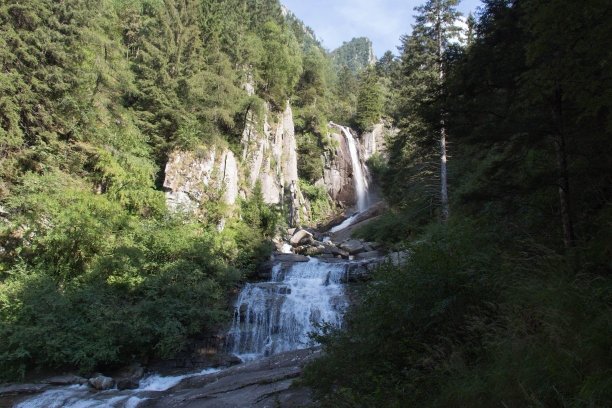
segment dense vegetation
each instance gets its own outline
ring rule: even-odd
[[[339,70],[346,66],[355,74],[359,73],[372,65],[375,61],[372,48],[372,43],[367,37],[359,37],[343,43],[341,46],[331,52],[331,56],[335,69]]]
[[[321,152],[335,150],[327,135],[326,120],[349,121],[355,110],[335,108],[341,98],[351,99],[359,91],[356,84],[343,96],[331,60],[309,30],[291,14],[284,13],[277,0],[102,0],[1,0],[0,9],[0,378],[13,380],[38,368],[77,368],[85,371],[129,362],[149,356],[168,357],[181,348],[189,336],[227,320],[227,293],[250,274],[270,249],[267,238],[284,222],[277,209],[265,205],[258,186],[247,199],[230,208],[219,201],[220,195],[212,193],[199,218],[170,212],[166,207],[162,186],[167,156],[175,149],[206,151],[215,146],[240,152],[240,142],[248,112],[261,116],[265,102],[273,112],[283,110],[289,98],[294,108],[299,148],[315,160],[299,162],[304,193],[313,201],[311,219],[327,211],[328,197],[312,185],[322,174]],[[257,92],[250,96],[243,86],[249,82]],[[224,219],[226,228],[219,233],[218,226]]]
[[[405,245],[409,258],[401,267],[387,266],[375,273],[373,282],[362,291],[362,303],[353,308],[343,329],[324,328],[318,336],[328,354],[308,367],[306,380],[314,386],[323,407],[408,407],[600,407],[612,405],[612,323],[611,148],[607,141],[612,135],[612,31],[610,2],[594,0],[579,3],[560,0],[487,0],[467,44],[452,43],[452,13],[457,0],[429,1],[419,9],[413,33],[402,38],[401,73],[394,81],[401,90],[395,97],[397,109],[389,111],[402,131],[392,139],[388,162],[376,157],[371,163],[394,210],[383,219],[359,232],[360,236]],[[441,183],[441,133],[448,139],[448,215],[444,210]]]

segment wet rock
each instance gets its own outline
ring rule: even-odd
[[[113,388],[115,384],[115,382],[113,378],[107,377],[102,375],[98,375],[98,376],[90,378],[88,381],[89,385],[94,388],[98,390],[107,390]]]
[[[356,255],[355,254],[355,259],[359,259],[378,258],[384,255],[383,254],[383,253],[379,251],[370,251],[366,252],[363,252]]]
[[[183,380],[180,384],[141,403],[139,407],[162,407],[166,408],[181,407],[215,408],[244,407],[286,407],[307,406],[312,403],[308,389],[301,387],[292,387],[295,378],[299,377],[304,365],[320,355],[320,350],[317,348],[292,351],[249,362],[215,373],[193,377]]]
[[[364,244],[360,241],[355,239],[351,239],[340,244],[339,248],[344,250],[348,252],[350,255],[354,255],[365,251]]]
[[[49,388],[49,384],[18,384],[0,388],[0,397],[17,395],[34,394],[42,392]]]
[[[117,387],[119,390],[134,389],[138,388],[140,383],[139,379],[131,378],[122,378],[117,380]]]
[[[275,254],[274,257],[274,261],[279,262],[308,262],[309,258],[308,257],[297,254]]]
[[[332,245],[328,245],[327,248],[332,255],[338,257],[347,259],[349,255],[349,252]]]
[[[64,375],[51,377],[44,380],[43,382],[47,384],[59,386],[72,385],[78,384],[81,385],[87,383],[87,379],[79,376],[68,374],[70,375]]]

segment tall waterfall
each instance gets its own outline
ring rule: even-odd
[[[357,203],[357,211],[361,212],[368,208],[369,205],[368,200],[368,181],[364,174],[355,141],[348,127],[341,127],[347,141],[352,164],[354,185],[356,193]]]
[[[236,303],[233,326],[228,334],[228,346],[233,353],[245,360],[249,360],[281,352],[309,347],[309,333],[315,329],[314,324],[325,322],[334,325],[339,325],[347,303],[341,283],[346,274],[346,263],[339,264],[322,262],[312,258],[309,262],[303,262],[286,265],[278,264],[273,268],[270,281],[261,283],[248,283],[242,290]]]

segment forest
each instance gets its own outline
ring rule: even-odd
[[[612,10],[609,0],[485,0],[477,13],[465,17],[467,30],[456,26],[458,0],[428,0],[415,9],[416,22],[399,41],[397,58],[391,50],[371,65],[363,37],[332,53],[323,48],[311,30],[274,0],[0,0],[0,381],[19,381],[44,370],[101,370],[151,358],[170,358],[197,334],[228,322],[230,296],[274,250],[270,238],[287,228],[287,209],[265,204],[258,188],[230,208],[212,199],[198,217],[168,209],[163,188],[164,166],[176,148],[197,152],[221,146],[240,156],[240,142],[249,112],[282,111],[289,100],[294,111],[300,185],[304,193],[328,203],[314,184],[323,173],[321,155],[334,153],[328,137],[327,122],[348,124],[360,133],[383,121],[399,129],[387,139],[388,154],[370,157],[368,166],[390,209],[377,221],[358,230],[355,235],[410,254],[406,264],[382,266],[359,290],[359,301],[348,310],[342,328],[323,325],[312,337],[324,347],[325,355],[307,366],[300,382],[311,387],[319,407],[602,407],[612,405],[612,153]],[[367,68],[348,66],[350,54],[357,52]]]

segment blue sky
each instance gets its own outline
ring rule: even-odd
[[[425,0],[281,0],[297,17],[314,30],[316,35],[326,49],[332,50],[355,37],[365,36],[372,40],[375,56],[380,57],[386,50],[390,50],[396,54],[400,36],[409,33],[414,22],[413,15],[415,14],[414,7],[423,4]],[[467,16],[470,11],[475,11],[481,4],[480,0],[462,0],[457,9]]]

